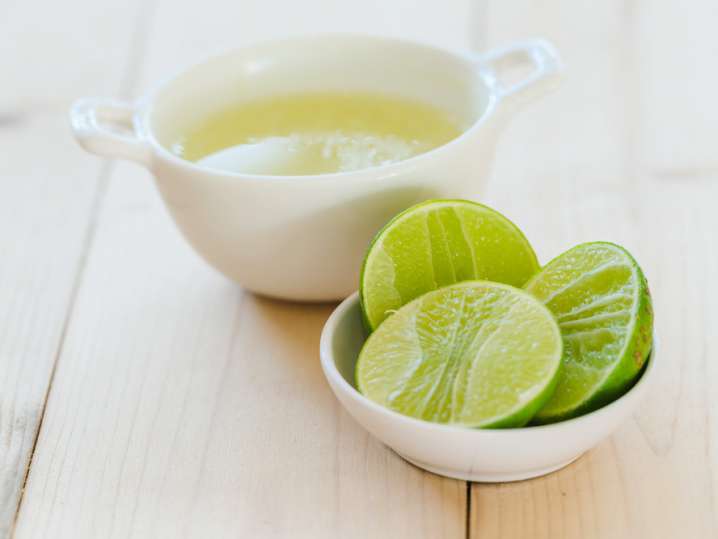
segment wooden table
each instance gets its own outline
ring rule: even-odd
[[[189,2],[162,0],[9,2],[0,7],[0,536],[19,538],[301,537],[320,538],[718,538],[718,347],[712,338],[718,329],[718,153],[716,149],[718,78],[716,74],[718,5],[714,2],[588,2],[365,0],[208,0]],[[511,484],[472,485],[431,475],[407,464],[361,429],[337,404],[320,372],[317,348],[320,329],[333,306],[296,305],[256,298],[221,277],[199,260],[171,224],[146,171],[127,163],[103,162],[82,152],[71,139],[65,114],[71,99],[88,94],[132,98],[180,67],[214,52],[260,39],[319,30],[364,31],[420,39],[450,47],[480,50],[537,35],[555,42],[568,68],[561,90],[524,111],[504,134],[486,200],[523,227],[544,262],[577,242],[606,238],[626,245],[642,263],[654,292],[660,350],[657,383],[639,413],[613,436],[566,469],[543,478]]]

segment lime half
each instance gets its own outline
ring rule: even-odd
[[[650,297],[646,280],[639,266],[626,250],[616,245],[603,242],[595,242],[578,245],[550,262],[526,284],[526,290],[543,302],[555,314],[560,326],[564,342],[563,364],[556,391],[545,407],[538,412],[534,422],[547,423],[567,419],[593,410],[615,399],[628,389],[641,370],[651,350],[653,316]]]
[[[483,281],[467,281],[430,292],[402,307],[371,334],[360,353],[356,368],[356,380],[359,391],[376,403],[403,414],[428,421],[472,427],[512,427],[524,425],[550,397],[555,387],[562,357],[562,341],[557,323],[548,309],[529,294],[510,286]]]
[[[371,245],[365,258],[360,279],[360,300],[368,329],[373,330],[395,310],[426,292],[461,281],[483,279],[521,287],[539,268],[535,253],[527,240],[518,228],[500,213],[478,203],[462,200],[431,200],[412,207],[396,216],[377,235]]]

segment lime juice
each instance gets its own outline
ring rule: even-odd
[[[345,172],[394,163],[428,151],[455,139],[463,130],[462,121],[436,106],[408,98],[381,94],[337,91],[271,96],[237,104],[218,110],[176,136],[171,146],[174,153],[186,159],[210,167],[233,172],[276,175],[303,175]]]

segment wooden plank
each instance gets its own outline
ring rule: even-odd
[[[7,536],[13,523],[44,406],[46,393],[61,340],[67,313],[72,301],[76,279],[86,247],[90,223],[109,169],[98,160],[87,158],[70,139],[66,116],[69,102],[81,92],[121,92],[126,83],[127,53],[137,2],[129,2],[122,6],[101,6],[86,0],[74,0],[62,3],[51,3],[42,7],[42,16],[37,16],[37,4],[16,2],[4,3],[0,20],[0,70],[3,74],[0,95],[0,257],[0,473],[0,537]],[[68,32],[70,14],[82,11],[88,25],[80,31]],[[58,26],[59,19],[68,23]]]
[[[16,537],[204,537],[225,535],[248,537],[465,537],[466,483],[444,479],[411,467],[358,427],[336,402],[322,376],[318,359],[318,336],[332,306],[291,305],[252,297],[212,272],[191,252],[170,222],[146,172],[122,163],[114,172],[56,374],[17,526]],[[447,2],[440,10],[429,3],[416,7],[413,2],[313,2],[291,3],[205,1],[200,9],[164,0],[157,9],[143,82],[147,85],[185,63],[218,49],[299,29],[364,30],[423,38],[458,46],[465,38],[468,2]]]
[[[709,114],[680,115],[679,110],[713,110],[712,94],[702,91],[717,82],[714,74],[684,68],[681,87],[670,69],[659,69],[666,51],[677,43],[672,32],[661,31],[670,20],[679,20],[685,34],[691,28],[691,41],[680,43],[684,55],[694,55],[690,65],[709,65],[717,42],[713,34],[697,31],[705,23],[694,19],[710,9],[705,1],[691,14],[666,3],[579,2],[553,7],[523,2],[508,7],[496,1],[489,6],[492,45],[523,35],[542,34],[554,41],[565,56],[568,69],[562,89],[518,118],[500,148],[490,199],[524,226],[544,261],[573,244],[594,239],[609,239],[626,245],[642,264],[652,285],[661,349],[657,384],[639,413],[611,438],[566,469],[546,477],[514,484],[472,486],[470,536],[486,538],[641,538],[714,537],[718,534],[716,496],[716,406],[713,399],[718,370],[710,360],[715,345],[706,338],[716,323],[714,278],[718,257],[713,236],[718,225],[714,208],[718,186],[707,149]],[[691,147],[685,138],[688,131],[698,145]],[[664,114],[677,99],[678,107]],[[671,170],[699,172],[672,174]]]

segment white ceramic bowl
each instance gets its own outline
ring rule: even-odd
[[[437,424],[411,418],[382,407],[361,395],[354,386],[354,366],[366,334],[362,325],[358,294],[354,293],[337,307],[326,323],[321,336],[320,351],[322,367],[326,377],[337,398],[358,423],[408,461],[428,471],[453,478],[483,482],[513,481],[526,479],[546,474],[564,467],[607,436],[632,414],[648,389],[655,370],[655,349],[641,378],[628,392],[615,401],[589,414],[570,420],[550,425],[501,430],[471,429]]]
[[[560,60],[552,45],[540,40],[518,43],[480,55],[443,50],[429,45],[379,37],[337,34],[291,38],[243,47],[194,66],[135,103],[123,103],[100,98],[81,99],[72,107],[71,118],[74,134],[83,147],[96,154],[133,160],[151,171],[169,211],[187,240],[210,264],[251,291],[284,299],[322,301],[344,298],[354,290],[363,254],[373,235],[396,213],[428,198],[474,198],[480,195],[490,168],[498,135],[518,105],[554,87],[560,71]],[[181,159],[169,149],[200,120],[229,106],[261,96],[318,91],[343,91],[347,90],[401,96],[439,106],[463,121],[465,132],[439,148],[400,162],[349,172],[296,177],[243,174],[215,170]],[[512,84],[501,83],[510,66],[524,66],[526,77]]]

